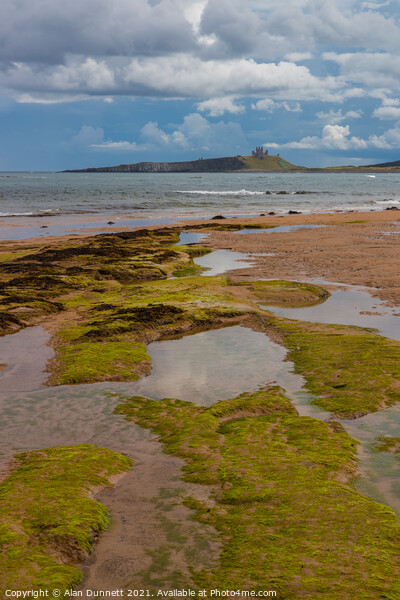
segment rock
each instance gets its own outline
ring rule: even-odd
[[[116,223],[112,221],[108,221],[107,224],[110,225],[112,225]]]
[[[297,214],[302,214],[301,212],[292,210],[290,210],[289,209],[288,214],[292,215]]]
[[[274,215],[277,214],[273,211],[271,211],[267,214],[270,215]]]
[[[399,210],[399,208],[395,206],[390,206],[392,207],[388,207],[384,210]]]
[[[221,215],[217,215],[213,217],[212,216],[211,220],[217,220],[223,219],[227,218]]]

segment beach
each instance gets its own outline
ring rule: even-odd
[[[1,446],[4,486],[19,485],[28,463],[45,481],[41,502],[51,503],[62,517],[38,515],[30,500],[40,498],[33,482],[25,481],[26,538],[11,542],[19,548],[17,560],[8,557],[6,569],[24,586],[35,585],[46,590],[46,580],[25,569],[30,547],[43,554],[39,562],[61,575],[60,589],[95,590],[157,590],[217,588],[259,589],[275,590],[282,597],[331,597],[332,589],[343,599],[354,597],[366,573],[370,573],[371,599],[387,590],[395,590],[400,548],[395,540],[400,504],[396,450],[400,432],[398,359],[400,355],[398,253],[400,221],[397,210],[255,216],[227,218],[175,219],[175,223],[107,224],[105,215],[80,217],[78,230],[35,238],[35,223],[26,239],[8,225],[8,240],[1,242],[2,286],[2,339]],[[105,508],[89,521],[88,490],[96,488],[95,496]],[[10,532],[17,516],[8,494],[2,525]],[[391,568],[382,584],[379,553],[391,555]],[[70,502],[76,505],[74,520],[81,519],[84,539],[69,524]],[[54,480],[66,501],[54,499]],[[305,567],[305,557],[311,553],[314,563]],[[363,561],[351,548],[362,547]],[[49,460],[55,473],[47,479]],[[364,525],[367,514],[370,525],[367,537]],[[112,524],[105,530],[108,509]],[[11,463],[14,453],[26,453]]]

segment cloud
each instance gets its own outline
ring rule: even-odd
[[[396,106],[382,106],[374,110],[373,116],[381,120],[400,120],[400,107]]]
[[[306,60],[310,60],[312,57],[312,53],[310,52],[291,52],[286,55],[285,58],[291,62],[301,62]]]
[[[4,0],[0,5],[0,30],[1,48],[0,83],[3,93],[26,102],[57,94],[66,101],[77,96],[109,96],[116,95],[190,98],[218,103],[206,110],[214,117],[227,112],[238,114],[240,104],[227,105],[222,113],[222,98],[267,95],[284,101],[310,99],[338,102],[362,92],[355,83],[377,87],[398,88],[400,77],[393,55],[400,56],[400,28],[395,9],[373,0],[362,3],[355,0],[288,0],[282,5],[256,0],[159,0],[71,0],[65,4],[44,0]],[[321,61],[336,62],[341,72],[339,76],[320,76],[327,68],[321,68]],[[297,63],[312,59],[309,69]],[[321,56],[321,49],[335,50]]]
[[[104,140],[104,130],[100,127],[95,127],[87,125],[83,125],[78,133],[70,139],[70,145],[83,148],[88,148],[96,150],[108,150],[115,151],[128,150],[130,151],[138,149],[136,142]]]
[[[71,59],[64,65],[39,70],[27,64],[16,63],[0,75],[0,84],[21,94],[29,91],[68,94],[120,95],[145,96],[172,98],[181,97],[204,98],[225,97],[243,95],[249,96],[267,93],[277,98],[291,99],[316,98],[326,99],[342,85],[331,77],[319,78],[311,74],[308,68],[288,62],[272,63],[258,63],[252,59],[243,59],[220,61],[206,61],[187,55],[134,59],[114,64],[113,61],[87,59]]]
[[[87,125],[83,125],[77,135],[73,136],[71,140],[72,143],[77,145],[84,146],[92,146],[96,144],[100,144],[104,142],[104,131],[101,127],[96,128]]]
[[[342,150],[374,148],[385,149],[400,149],[400,127],[396,127],[386,131],[381,136],[371,135],[366,139],[350,136],[350,129],[348,125],[343,126],[339,125],[326,125],[323,129],[320,137],[316,136],[307,136],[298,141],[294,141],[281,144],[273,143],[264,144],[272,148],[281,148],[304,149],[315,150],[319,149]]]
[[[201,150],[205,152],[212,152],[215,156],[220,152],[228,152],[233,155],[247,142],[241,127],[238,123],[230,122],[226,123],[222,121],[215,123],[211,123],[201,115],[197,113],[192,113],[184,117],[183,122],[172,135],[180,134],[184,137],[186,148],[193,150]]]
[[[141,136],[146,142],[158,145],[159,144],[168,144],[171,138],[162,130],[158,127],[158,123],[150,121],[142,128],[141,132]]]
[[[239,114],[245,112],[245,107],[242,105],[235,104],[234,98],[230,97],[225,97],[221,98],[215,98],[203,101],[197,104],[197,109],[202,112],[208,112],[209,116],[213,116],[214,117],[223,115],[226,112],[233,114]]]
[[[386,88],[389,90],[396,90],[400,89],[400,54],[395,54],[384,52],[370,53],[359,52],[338,54],[334,52],[323,53],[323,58],[328,61],[332,61],[336,62],[340,69],[340,75],[347,80],[352,82],[364,84],[374,89],[379,88]]]
[[[130,151],[139,150],[135,142],[119,141],[116,142],[110,141],[105,142],[98,144],[91,144],[90,147],[97,150],[101,150]]]
[[[336,124],[341,122],[350,118],[355,118],[357,119],[362,117],[363,113],[362,109],[355,110],[357,111],[352,110],[348,111],[344,114],[343,114],[341,109],[337,110],[338,111],[332,110],[325,112],[321,111],[315,114],[318,118],[330,124]]]
[[[314,0],[308,4],[311,10],[310,17],[315,41],[320,44],[333,44],[356,48],[361,46],[366,49],[375,49],[394,50],[399,48],[400,30],[396,20],[378,12],[367,9],[361,10],[357,9],[354,2],[346,1]]]
[[[63,64],[68,56],[72,54],[96,57],[146,55],[150,56],[169,53],[195,50],[197,44],[191,23],[184,17],[183,8],[194,3],[189,0],[164,0],[151,4],[142,0],[72,0],[66,2],[39,0],[2,0],[0,7],[0,37],[2,41],[2,60],[12,62],[17,61],[30,63]]]
[[[295,141],[286,143],[279,146],[278,144],[268,144],[269,146],[274,148],[281,147],[301,149],[308,149],[312,150],[321,149],[332,149],[347,150],[353,148],[361,149],[367,147],[367,143],[366,141],[356,137],[350,137],[350,129],[348,125],[343,126],[337,125],[327,125],[323,128],[321,137],[315,136],[308,136],[303,138],[297,142]]]
[[[181,150],[211,152],[216,155],[222,152],[237,153],[242,146],[248,143],[239,124],[231,122],[226,123],[222,121],[211,122],[198,113],[192,113],[185,116],[179,125],[171,126],[165,130],[161,128],[157,122],[149,121],[141,128],[139,141],[114,140],[104,139],[104,129],[84,125],[76,136],[71,139],[71,144],[97,151],[119,151],[140,152],[154,151],[160,149],[167,149],[171,151]]]
[[[276,102],[270,99],[271,98],[268,98],[257,101],[256,103],[252,103],[251,108],[255,110],[263,111],[271,113],[280,108],[283,108],[285,111],[297,113],[302,112],[302,109],[299,103],[297,102],[294,104],[290,104],[286,101],[282,102]]]
[[[268,98],[264,99],[263,99],[256,102],[251,105],[252,109],[262,111],[268,112],[272,113],[277,107],[277,103],[275,103],[272,99]]]

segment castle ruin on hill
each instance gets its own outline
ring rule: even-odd
[[[252,157],[259,158],[257,159],[262,159],[265,157],[263,156],[268,156],[268,150],[265,150],[265,152],[262,146],[260,147],[256,147],[256,148],[255,152],[253,149],[252,153]]]

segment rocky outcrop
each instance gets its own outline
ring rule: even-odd
[[[158,163],[152,162],[143,162],[132,164],[127,164],[110,167],[91,168],[75,170],[68,170],[63,172],[115,172],[144,173],[190,172],[208,172],[231,171],[238,171],[244,168],[244,162],[238,157],[225,157],[221,158],[199,159],[200,160],[177,162],[162,162]]]

